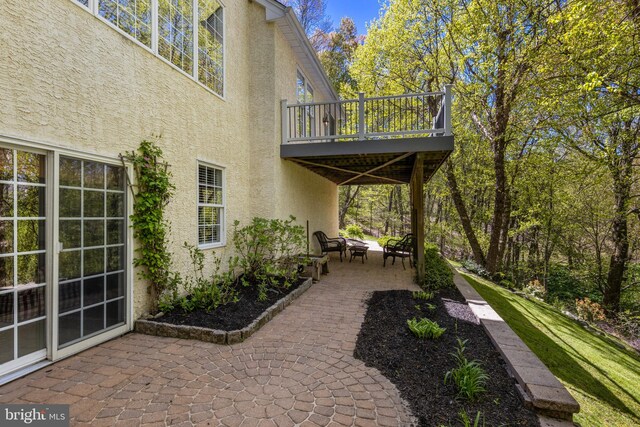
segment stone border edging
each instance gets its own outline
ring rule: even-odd
[[[268,308],[257,318],[249,325],[242,329],[231,331],[225,331],[195,326],[177,325],[150,320],[140,319],[135,322],[134,331],[142,334],[174,338],[191,339],[218,344],[228,345],[242,342],[261,328],[293,301],[309,289],[313,282],[312,278],[308,278],[296,289],[276,302]]]
[[[466,280],[453,267],[454,283],[463,296],[476,317],[480,322],[496,348],[501,354],[511,373],[515,378],[521,394],[525,401],[525,406],[529,405],[540,414],[571,421],[573,414],[579,412],[580,408],[578,403],[560,382],[509,326]]]

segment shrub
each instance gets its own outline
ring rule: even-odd
[[[391,236],[383,236],[377,239],[377,243],[383,248],[390,239],[395,239],[395,237]]]
[[[576,277],[572,273],[566,266],[554,264],[551,264],[546,279],[548,293],[548,297],[552,299],[556,298],[562,301],[566,301],[570,302],[585,296],[585,289],[589,288],[589,285]]]
[[[481,412],[478,410],[472,424],[472,421],[466,412],[463,410],[459,412],[459,419],[464,427],[480,427],[485,425],[485,422]],[[482,419],[482,425],[480,423]]]
[[[583,300],[577,299],[575,306],[577,315],[580,319],[591,322],[605,320],[606,318],[604,311],[601,305],[596,302],[591,301],[587,296]]]
[[[171,311],[178,306],[188,313],[198,309],[209,311],[213,310],[222,305],[237,301],[237,285],[234,271],[236,263],[235,258],[230,258],[227,272],[220,273],[221,265],[221,259],[213,253],[214,271],[211,279],[206,279],[203,274],[205,255],[200,249],[185,242],[184,246],[189,252],[193,273],[183,278],[175,274],[171,283],[170,289],[161,296],[159,302],[160,311]],[[186,292],[186,296],[180,296],[178,291],[181,284]]]
[[[345,237],[357,239],[364,239],[364,233],[362,229],[359,225],[353,224],[351,224],[346,227],[346,235]]]
[[[434,296],[434,292],[418,291],[414,291],[411,296],[415,299],[419,299],[427,301],[431,300]]]
[[[250,225],[240,228],[238,220],[234,222],[233,240],[238,260],[238,265],[242,272],[242,283],[246,286],[254,285],[258,287],[260,300],[266,299],[268,291],[277,291],[291,286],[298,277],[298,271],[299,257],[302,252],[306,242],[304,228],[298,225],[294,225],[295,217],[290,216],[288,220],[253,218]]]
[[[488,376],[476,360],[470,361],[465,357],[464,353],[467,340],[462,340],[457,338],[458,346],[455,353],[451,353],[456,362],[457,367],[447,372],[444,379],[445,384],[452,380],[458,391],[458,397],[462,397],[468,400],[475,400],[479,394],[485,391],[485,386]]]
[[[410,330],[419,338],[437,339],[444,333],[446,329],[442,328],[435,322],[425,318],[420,319],[419,321],[415,319],[406,320]]]
[[[546,295],[545,289],[541,282],[537,279],[533,279],[526,284],[524,289],[525,293],[526,293],[537,298],[544,299]]]
[[[476,274],[481,277],[487,278],[491,277],[488,271],[474,261],[470,259],[469,259],[462,262],[462,266],[468,271],[472,273]]]
[[[617,329],[625,336],[632,339],[636,339],[640,337],[640,315],[634,314],[629,310],[625,310],[617,314],[615,324]]]
[[[447,261],[441,257],[437,247],[431,244],[427,244],[425,247],[425,277],[423,287],[429,289],[440,289],[454,286],[453,279],[453,273]]]

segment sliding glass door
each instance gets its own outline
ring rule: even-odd
[[[0,376],[46,358],[55,359],[81,350],[119,333],[126,332],[128,306],[127,209],[125,169],[120,165],[66,156],[52,152],[24,149],[0,145]]]
[[[59,168],[59,233],[60,251],[58,259],[58,343],[60,348],[95,335],[125,322],[125,291],[126,287],[125,254],[125,188],[123,167],[72,158],[61,157]]]
[[[0,374],[45,357],[46,353],[46,320],[47,284],[46,229],[47,225],[46,198],[46,157],[41,154],[0,147]]]

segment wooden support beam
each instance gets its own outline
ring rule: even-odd
[[[404,184],[407,182],[404,182],[390,178],[374,175],[368,173],[364,173],[353,171],[346,169],[320,163],[307,161],[302,159],[295,159],[294,161],[300,164],[329,169],[347,173],[360,177],[365,176],[386,181],[392,184]]]
[[[353,181],[358,179],[363,176],[370,176],[374,172],[378,170],[388,166],[414,154],[414,153],[410,152],[401,155],[383,164],[358,175],[340,183],[339,185],[345,185]]]
[[[425,274],[424,245],[424,197],[423,193],[424,177],[424,153],[417,153],[415,160],[410,185],[411,201],[412,207],[411,211],[412,223],[412,231],[416,238],[415,257],[418,284],[420,285],[424,282]]]

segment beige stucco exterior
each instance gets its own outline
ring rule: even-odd
[[[142,140],[161,134],[159,142],[171,167],[176,187],[175,195],[166,210],[172,225],[172,249],[177,270],[187,272],[188,258],[183,242],[197,244],[197,163],[201,161],[224,167],[226,176],[226,246],[214,251],[226,258],[230,251],[232,224],[236,219],[245,224],[254,216],[287,218],[292,213],[302,225],[309,219],[311,232],[321,229],[330,234],[337,234],[337,185],[295,164],[282,160],[279,155],[281,136],[280,99],[295,99],[296,70],[301,62],[276,23],[266,21],[264,7],[249,0],[226,0],[225,5],[225,47],[226,87],[224,100],[70,0],[27,1],[3,0],[0,5],[0,142],[4,136],[45,144],[53,151],[58,147],[117,159],[118,154],[136,148]],[[147,285],[134,276],[134,318],[148,310]]]

